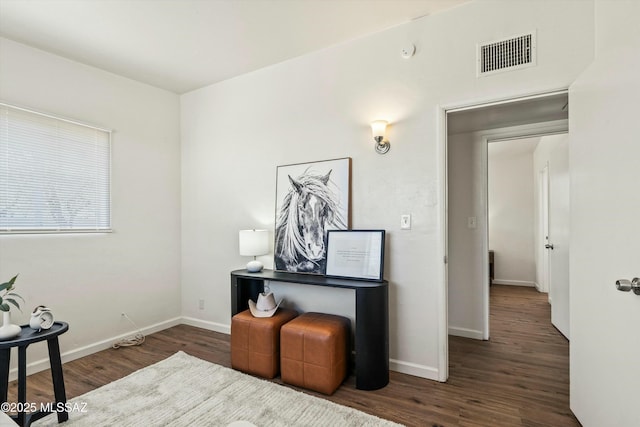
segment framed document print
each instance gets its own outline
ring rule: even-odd
[[[330,276],[363,280],[383,281],[385,234],[385,230],[329,230],[327,236],[326,276]]]

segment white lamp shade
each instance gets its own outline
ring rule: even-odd
[[[384,139],[388,122],[384,120],[377,120],[371,123],[372,133],[372,134],[375,140],[376,137],[381,137]]]
[[[239,251],[241,256],[257,256],[269,253],[269,237],[268,230],[241,230],[239,233]]]

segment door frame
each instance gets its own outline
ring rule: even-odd
[[[438,381],[446,383],[449,373],[449,356],[448,339],[449,335],[448,308],[448,159],[448,114],[467,110],[487,108],[498,105],[568,93],[568,88],[539,92],[506,98],[472,101],[472,102],[437,105],[437,154],[439,162],[438,174],[440,185],[441,202],[439,213],[439,222],[441,226],[438,245],[438,256],[443,262],[439,275],[437,296],[439,324],[438,337]],[[517,132],[500,134],[483,138],[483,172],[482,199],[483,208],[487,209],[488,192],[487,159],[486,153],[489,141],[496,141],[549,135],[567,132],[559,130],[558,123],[531,125],[531,131],[527,132],[524,125]],[[488,220],[485,214],[485,220],[477,226],[484,232],[483,240],[486,247],[483,253],[483,272],[486,268],[484,280],[483,299],[482,303],[485,329],[482,334],[488,338],[489,312],[488,255]]]
[[[538,212],[539,216],[538,239],[538,246],[537,251],[542,263],[541,275],[542,283],[539,284],[539,291],[547,293],[549,302],[551,302],[550,291],[549,260],[549,250],[543,249],[545,245],[549,243],[549,163],[547,161],[542,169],[538,171],[540,193],[538,193]]]
[[[551,304],[551,323],[564,337],[570,340],[570,274],[569,261],[571,248],[570,241],[571,205],[570,189],[569,138],[567,137],[552,149],[549,154],[549,242],[556,247],[552,254],[549,249],[549,279],[550,287],[549,300],[556,304]]]

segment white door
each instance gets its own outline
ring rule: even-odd
[[[550,153],[549,164],[549,238],[547,248],[549,263],[549,275],[550,289],[549,298],[551,302],[551,322],[568,340],[570,331],[569,282],[569,244],[570,212],[569,207],[570,203],[569,151],[568,135],[564,135],[554,150]]]
[[[570,257],[571,301],[570,388],[571,408],[583,426],[640,426],[640,412],[636,398],[640,389],[640,295],[616,290],[615,279],[640,277],[640,120],[638,116],[638,103],[640,99],[640,46],[630,48],[631,41],[639,44],[637,26],[631,25],[640,13],[640,2],[602,2],[597,5],[607,11],[625,6],[626,10],[618,18],[628,20],[628,25],[616,21],[606,29],[637,34],[635,38],[610,39],[621,43],[612,43],[609,49],[599,48],[594,63],[571,85],[569,123],[570,133],[571,195],[571,252]],[[614,15],[599,13],[603,19]]]
[[[539,202],[538,200],[540,222],[539,237],[538,241],[539,245],[537,249],[539,254],[538,258],[541,262],[540,291],[549,293],[549,250],[544,247],[549,243],[549,217],[548,174],[548,165],[544,165],[546,166],[540,171],[539,176],[540,183],[539,188]]]

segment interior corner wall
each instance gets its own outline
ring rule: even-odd
[[[533,170],[533,144],[537,143],[539,138],[494,142],[488,143],[488,203],[489,249],[494,251],[494,284],[526,286],[535,286],[536,281],[535,272],[534,235],[536,231],[534,216],[535,208]]]
[[[593,57],[593,2],[550,2],[541,8],[538,2],[489,1],[467,3],[460,7],[300,57],[182,95],[181,100],[182,166],[182,288],[184,316],[214,329],[228,331],[230,320],[230,270],[243,268],[247,260],[238,255],[238,229],[259,227],[274,230],[276,166],[343,157],[352,157],[352,228],[381,228],[387,230],[386,276],[390,282],[390,352],[392,369],[429,378],[438,378],[444,325],[441,319],[447,308],[439,304],[444,289],[443,236],[444,167],[439,144],[438,113],[444,106],[507,98],[567,87]],[[537,66],[481,78],[476,78],[476,43],[537,29]],[[374,119],[389,119],[391,150],[384,156],[374,151],[369,124]],[[408,60],[401,58],[400,49],[409,41],[417,46],[416,56]],[[412,230],[400,230],[400,214],[412,214]],[[203,311],[198,308],[200,298],[206,302]],[[262,259],[271,266],[271,255]]]
[[[144,331],[154,330],[180,320],[180,172],[179,97],[175,94],[130,80],[5,39],[0,38],[0,99],[4,102],[113,130],[111,160],[112,233],[0,235],[0,279],[5,280],[19,272],[16,289],[26,299],[22,312],[12,311],[14,323],[28,323],[30,311],[37,305],[44,304],[51,308],[56,319],[69,322],[69,331],[59,338],[64,361],[109,347],[116,338],[136,331],[135,327],[120,315],[123,311]],[[27,353],[29,363],[40,361],[34,369],[47,368],[46,347],[36,346]]]

